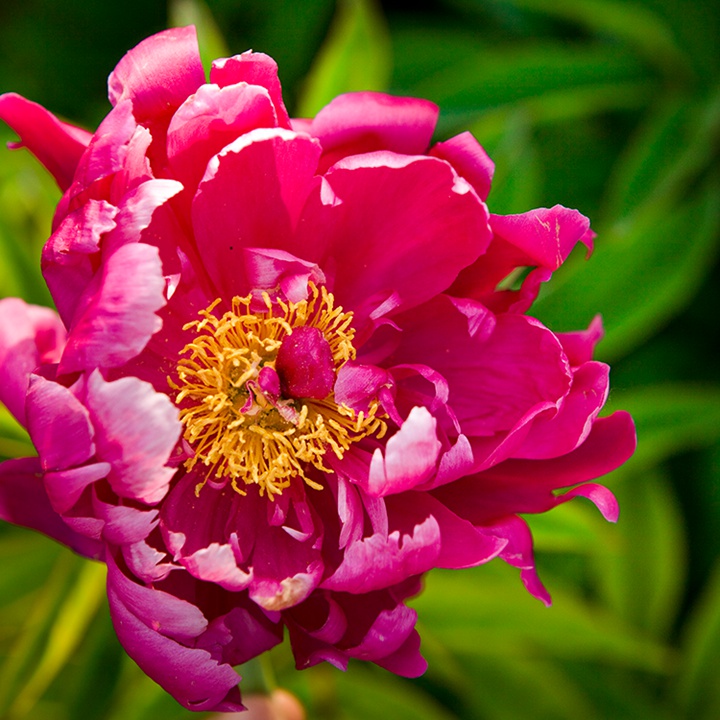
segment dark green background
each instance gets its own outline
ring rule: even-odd
[[[492,212],[507,213],[560,203],[588,214],[599,234],[596,253],[588,263],[578,253],[554,279],[532,311],[554,330],[582,329],[600,311],[608,331],[598,355],[613,364],[611,406],[634,412],[640,445],[635,459],[606,480],[621,500],[621,521],[610,527],[582,499],[530,521],[535,532],[542,575],[556,602],[550,611],[526,595],[514,571],[498,562],[470,571],[431,574],[425,592],[416,602],[430,671],[415,682],[355,663],[345,675],[327,667],[294,672],[287,647],[272,652],[263,672],[300,695],[311,718],[457,718],[499,720],[594,718],[720,718],[720,362],[717,357],[719,289],[720,10],[711,0],[453,0],[426,2],[218,0],[207,5],[130,0],[114,4],[76,0],[5,0],[0,7],[0,92],[14,90],[91,129],[108,110],[104,80],[127,48],[171,23],[199,17],[203,57],[253,48],[276,57],[291,112],[310,115],[337,93],[351,89],[375,89],[430,98],[442,107],[437,139],[470,128],[498,164],[489,204]],[[188,716],[128,661],[115,641],[104,606],[102,570],[27,532],[3,525],[0,538],[0,718],[173,719]],[[38,273],[38,256],[58,193],[26,153],[0,153],[0,296],[19,295],[33,302],[50,302]],[[3,412],[0,416],[0,456],[29,453],[27,436]],[[257,686],[259,668],[244,668],[248,688]],[[3,127],[0,140],[13,138]]]

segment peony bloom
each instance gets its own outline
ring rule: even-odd
[[[632,421],[625,412],[598,419],[608,391],[608,367],[590,358],[602,331],[597,320],[585,331],[557,335],[526,314],[538,291],[578,242],[590,248],[593,236],[585,216],[560,206],[507,216],[490,215],[486,205],[494,164],[467,132],[429,147],[438,109],[428,101],[357,92],[336,98],[311,121],[290,119],[283,103],[274,61],[252,52],[215,62],[206,83],[192,27],[165,31],[142,42],[122,59],[108,81],[113,108],[93,135],[61,122],[41,107],[12,93],[0,97],[0,116],[50,171],[64,192],[41,261],[58,313],[13,299],[0,301],[0,398],[29,432],[39,455],[0,464],[0,517],[40,530],[87,556],[105,561],[112,622],[124,647],[146,673],[191,710],[241,710],[236,666],[279,643],[286,628],[299,668],[326,661],[344,669],[350,658],[368,659],[400,675],[417,676],[425,667],[407,598],[419,591],[422,574],[435,567],[465,568],[500,558],[517,567],[528,591],[545,602],[550,600],[535,571],[530,530],[517,513],[541,513],[580,494],[592,500],[610,521],[618,514],[612,493],[591,481],[625,462],[636,445]],[[518,290],[502,289],[500,282],[518,270],[531,268]]]

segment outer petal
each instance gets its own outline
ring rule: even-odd
[[[323,170],[343,157],[380,150],[388,150],[399,153],[414,155],[424,154],[428,146],[438,117],[438,107],[427,100],[407,97],[396,97],[374,92],[356,92],[338,96],[319,112],[310,125],[310,133],[319,139],[323,148]]]
[[[615,469],[633,454],[636,443],[634,429],[630,415],[619,412],[609,417],[596,420],[587,439],[571,453],[551,460],[508,460],[477,474],[433,490],[432,495],[457,514],[477,525],[486,525],[510,514],[546,512],[560,502],[553,491],[599,477]]]
[[[204,82],[205,78],[199,55],[196,32],[194,27],[168,29],[144,40],[123,57],[108,79],[109,99],[114,106],[127,99],[132,100],[134,116],[140,121],[169,115]]]
[[[40,531],[84,556],[98,559],[103,556],[103,548],[101,544],[75,532],[66,525],[50,504],[42,480],[42,471],[38,458],[25,458],[6,461],[0,464],[0,518],[11,523]]]
[[[47,308],[30,305],[19,299],[13,298],[0,299],[0,399],[20,423],[25,426],[25,405],[30,373],[41,365],[57,362],[65,343],[65,329],[56,313]]]
[[[143,587],[127,579],[111,558],[108,558],[108,595],[112,620],[119,638],[128,653],[144,671],[185,707],[192,710],[239,711],[243,709],[238,688],[239,675],[228,665],[213,658],[207,650],[189,647],[181,641],[190,641],[204,631],[207,622],[198,609],[186,602],[161,591]]]
[[[66,190],[70,185],[80,159],[92,136],[87,131],[62,122],[41,106],[14,93],[0,94],[0,118],[13,128],[22,139],[12,147],[27,147],[53,176],[62,190]]]
[[[131,376],[106,383],[98,371],[94,371],[88,381],[88,407],[94,427],[98,458],[107,462],[113,467],[107,478],[113,490],[121,497],[139,500],[148,504],[155,504],[165,495],[169,482],[175,471],[166,465],[178,440],[181,429],[177,409],[166,395],[154,391],[151,385]]]
[[[88,411],[68,388],[39,376],[32,376],[28,393],[27,404],[28,429],[40,456],[42,466],[44,471],[60,470],[83,464],[94,455],[93,431]]]

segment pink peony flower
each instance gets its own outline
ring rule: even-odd
[[[165,31],[142,42],[122,59],[108,81],[113,108],[93,135],[61,122],[41,107],[12,93],[0,97],[0,114],[55,177],[64,192],[41,263],[60,316],[13,298],[0,301],[0,398],[29,432],[39,455],[0,465],[0,515],[8,521],[39,529],[87,556],[107,563],[110,610],[119,639],[143,670],[189,709],[228,711],[242,709],[235,666],[276,645],[286,628],[300,669],[325,660],[344,669],[350,658],[369,660],[403,676],[417,676],[425,667],[407,598],[419,591],[422,574],[435,567],[466,568],[500,558],[517,567],[528,591],[545,602],[550,600],[535,571],[530,530],[517,513],[542,513],[580,494],[592,500],[610,521],[618,514],[612,493],[590,481],[619,466],[636,445],[632,421],[625,412],[598,419],[608,391],[608,367],[590,358],[602,332],[598,319],[585,331],[557,335],[526,314],[539,289],[579,241],[590,249],[593,235],[585,216],[560,206],[507,216],[491,215],[486,206],[494,165],[468,132],[429,147],[438,109],[428,101],[357,92],[336,98],[311,121],[290,119],[283,103],[274,61],[254,52],[216,61],[206,83],[192,27]],[[518,269],[531,268],[518,290],[499,289],[499,283]]]

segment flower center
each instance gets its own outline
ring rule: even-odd
[[[341,459],[351,444],[373,434],[381,438],[386,429],[377,401],[371,402],[367,412],[357,412],[335,401],[333,389],[337,371],[354,356],[352,314],[334,306],[333,295],[309,282],[309,299],[296,302],[272,301],[267,293],[262,294],[263,309],[257,313],[250,309],[259,302],[251,296],[233,298],[231,308],[219,318],[212,312],[220,302],[220,298],[199,313],[202,318],[187,324],[183,330],[194,330],[197,337],[182,350],[177,366],[177,381],[168,380],[175,391],[186,440],[195,452],[184,464],[189,471],[200,462],[209,469],[205,479],[196,486],[197,493],[212,476],[223,484],[229,480],[235,490],[244,495],[244,485],[256,485],[273,500],[296,476],[315,489],[323,488],[305,474],[310,467],[331,473],[324,460],[328,451]]]

